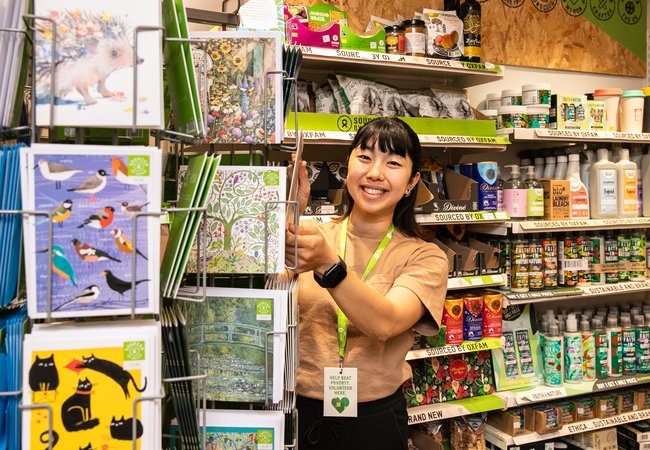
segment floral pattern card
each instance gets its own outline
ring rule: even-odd
[[[284,450],[284,413],[276,411],[230,410],[208,410],[206,417],[206,441],[203,447],[205,450],[212,449],[225,449],[229,448],[247,450]],[[177,449],[174,439],[169,444],[172,450]],[[175,434],[177,427],[172,423],[172,434]]]
[[[287,292],[282,290],[243,289],[229,288],[207,288],[207,298],[203,303],[185,302],[188,342],[191,349],[198,351],[201,356],[201,365],[194,373],[207,374],[207,399],[213,401],[264,402],[267,398],[277,404],[283,396],[287,322]],[[265,376],[268,371],[269,378],[268,389],[265,393]],[[268,368],[265,368],[265,354],[268,350]],[[271,332],[285,333],[266,337]]]
[[[25,405],[45,404],[51,407],[53,427],[51,438],[48,432],[48,409],[26,410],[23,415],[22,428],[22,448],[26,450],[47,448],[49,442],[53,448],[72,449],[102,449],[131,450],[133,436],[139,449],[161,448],[161,410],[159,402],[142,401],[134,418],[133,404],[138,398],[158,395],[161,391],[161,340],[159,323],[151,321],[132,321],[127,324],[111,323],[36,326],[31,334],[25,336],[23,357],[22,400]],[[133,435],[134,421],[137,434]]]
[[[36,126],[104,127],[108,128],[136,126],[140,128],[163,129],[162,31],[145,27],[160,28],[161,24],[161,0],[113,0],[109,2],[102,0],[34,0],[34,14],[45,19],[35,19],[34,48]]]
[[[124,315],[131,312],[133,270],[135,265],[135,310],[137,314],[157,313],[159,308],[160,217],[161,191],[161,151],[150,147],[131,147],[36,144],[21,153],[23,201],[26,209],[51,213],[52,225],[52,251],[51,313],[53,318]],[[33,319],[46,317],[48,297],[48,248],[50,244],[48,217],[41,215],[24,218],[26,275],[28,312]],[[133,219],[136,215],[137,234],[133,226]],[[138,216],[143,213],[154,213],[147,216]]]
[[[206,127],[207,135],[205,143],[280,143],[283,136],[284,119],[282,94],[283,80],[282,74],[265,75],[269,72],[282,70],[282,33],[276,32],[215,31],[190,33],[190,38],[196,38],[197,42],[192,44],[196,76],[200,81],[201,105],[208,103],[207,123]],[[264,87],[266,83],[266,105],[264,97]],[[267,124],[264,123],[265,109]]]
[[[217,168],[207,201],[208,215],[207,273],[245,274],[284,273],[286,203],[276,203],[286,199],[286,167],[221,166]],[[196,271],[196,253],[193,248],[187,270]]]

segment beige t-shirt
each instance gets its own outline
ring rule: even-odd
[[[429,311],[414,328],[425,335],[436,334],[440,323],[446,293],[448,264],[446,256],[436,245],[417,238],[407,237],[397,230],[365,283],[384,296],[392,286],[403,286],[414,292]],[[310,398],[323,399],[323,367],[338,367],[338,345],[336,332],[337,306],[327,289],[321,288],[315,281],[311,271],[299,275],[300,337],[300,366],[298,370],[298,394]],[[384,342],[380,342],[365,335],[350,321],[348,331],[344,366],[358,368],[358,402],[364,402],[384,398],[394,393],[403,382],[411,377],[411,369],[404,357],[413,344],[413,333],[410,329]],[[349,270],[361,277],[370,258],[384,235],[370,236],[360,236],[355,234],[353,226],[349,223],[345,260]],[[329,244],[338,252],[339,244],[340,224],[330,222],[320,226]]]

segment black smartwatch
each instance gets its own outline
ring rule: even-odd
[[[339,257],[339,262],[336,263],[327,270],[324,273],[322,277],[320,277],[314,272],[313,276],[315,280],[321,287],[326,288],[332,288],[336,287],[339,283],[345,279],[347,275],[347,267],[344,261]]]

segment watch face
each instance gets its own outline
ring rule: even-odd
[[[344,261],[339,258],[339,262],[331,267],[323,274],[322,278],[314,274],[315,279],[319,285],[325,288],[333,288],[337,286],[347,275],[347,267]]]

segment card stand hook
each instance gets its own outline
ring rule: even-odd
[[[32,133],[32,128],[29,126],[19,126],[21,127],[7,128],[0,128],[0,142],[19,139],[25,137],[31,137]]]
[[[179,174],[180,164],[184,157],[184,151],[185,147],[182,141],[175,140],[169,140],[174,143],[175,178],[170,178],[166,177],[164,181],[173,181],[175,186],[174,191],[176,194],[176,200],[167,200],[166,202],[173,205],[177,205],[180,201],[179,192]],[[161,146],[157,137],[156,142],[157,147]]]
[[[297,329],[297,323],[287,324],[287,331],[269,332],[265,333],[264,349],[265,359],[265,408],[269,409],[274,405],[281,405],[284,412],[287,413],[295,409],[295,395],[293,398],[291,407],[287,408],[286,404],[282,405],[273,403],[272,393],[269,394],[270,379],[273,375],[269,373],[269,338],[276,336],[284,336],[287,342],[284,344],[288,344],[289,338],[293,335],[291,331]],[[293,377],[295,380],[295,376],[297,367],[290,361],[285,361],[285,366],[290,363],[290,372],[293,373]],[[287,391],[287,387],[285,386],[284,390]]]
[[[137,408],[139,403],[151,401],[160,402],[166,397],[161,393],[160,395],[156,395],[146,396],[139,397],[133,400],[132,405],[132,440],[132,450],[137,450],[137,427],[138,421],[136,420],[137,416]]]
[[[269,109],[267,93],[267,85],[271,75],[282,75],[283,80],[297,83],[297,77],[290,77],[287,71],[282,70],[277,71],[266,71],[262,87],[264,103],[263,115],[264,121],[263,125],[264,135],[264,145],[268,147],[268,109]],[[294,119],[294,128],[296,139],[297,139],[298,127],[298,115],[297,117],[298,104],[297,87],[293,93],[294,112],[295,110]],[[294,146],[279,146],[280,150],[283,150],[293,152],[297,151],[297,140]],[[276,117],[275,120],[284,120],[284,114],[282,118]],[[280,94],[276,93],[276,97]]]
[[[32,15],[28,14],[23,16],[23,20],[29,30],[33,33],[38,32],[35,25],[38,20],[49,22],[51,26],[51,41],[50,68],[52,68],[50,76],[49,111],[48,127],[50,136],[54,134],[54,118],[56,83],[56,76],[57,32],[57,25],[55,21],[47,17]],[[38,102],[35,79],[33,82],[34,89],[32,93],[32,109],[31,114],[32,138],[33,142],[39,142],[39,137],[37,132],[36,117],[36,106]],[[35,52],[36,54],[35,35],[31,38],[33,43],[32,50],[32,78],[36,73],[36,61]],[[33,24],[29,23],[28,19],[32,20]]]
[[[165,30],[163,27],[151,26],[144,26],[143,25],[135,27],[133,34],[133,49],[134,47],[133,56],[133,96],[132,100],[133,104],[132,127],[133,133],[136,133],[137,129],[138,97],[138,59],[139,55],[138,48],[138,35],[143,32],[148,32],[157,31],[161,32],[161,39],[164,40],[165,36]]]
[[[284,447],[285,450],[292,449],[296,450],[298,447],[298,443],[299,417],[297,411],[294,406],[294,408],[291,413],[293,422],[293,429],[294,435],[292,439],[292,444],[285,444]],[[285,440],[286,443],[286,437]]]
[[[289,200],[287,201],[269,201],[265,203],[264,212],[264,221],[265,241],[264,245],[265,279],[269,274],[268,258],[269,248],[268,241],[269,231],[268,214],[270,210],[269,205],[276,205],[285,204],[289,206],[294,205],[293,216],[295,228],[298,231],[299,221],[298,207],[299,205],[297,200]],[[297,240],[294,243],[294,254],[295,264],[291,267],[287,267],[288,269],[293,270],[297,269],[298,253],[298,245]]]
[[[207,374],[199,375],[171,378],[166,378],[162,379],[162,383],[170,384],[191,381],[198,381],[200,388],[196,387],[199,395],[197,395],[197,420],[200,415],[203,425],[199,425],[198,431],[201,435],[202,441],[203,443],[207,442],[207,401],[206,397],[207,389]],[[172,439],[176,439],[176,436],[168,435],[162,435],[165,437]]]
[[[47,285],[46,308],[46,321],[47,323],[51,322],[52,306],[52,283],[53,279],[52,275],[53,263],[53,253],[52,249],[53,245],[53,217],[51,212],[47,211],[14,210],[0,210],[0,215],[11,215],[34,216],[36,217],[41,216],[47,217],[48,229],[48,247],[46,251],[48,256]]]
[[[51,405],[47,404],[37,404],[23,405],[22,403],[17,406],[21,411],[21,413],[27,410],[39,410],[44,409],[48,411],[47,420],[48,425],[47,434],[48,435],[47,448],[48,450],[52,450],[53,446],[54,437],[53,422],[53,410]]]

